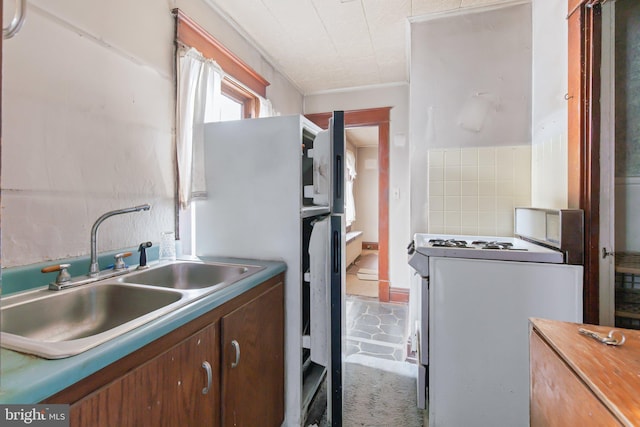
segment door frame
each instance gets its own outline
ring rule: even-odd
[[[584,270],[583,293],[583,322],[594,324],[599,323],[599,303],[600,291],[599,287],[600,235],[600,138],[601,112],[600,103],[601,81],[600,69],[601,61],[601,7],[600,0],[568,0],[568,92],[566,97],[568,104],[568,207],[582,209],[584,213]]]
[[[344,116],[345,128],[372,126],[378,126],[378,240],[378,298],[380,302],[399,301],[408,300],[406,292],[398,291],[391,288],[389,278],[389,151],[390,129],[390,111],[392,107],[377,108],[345,111]],[[323,129],[327,129],[332,112],[305,114],[305,117]]]

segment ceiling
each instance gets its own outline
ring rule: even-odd
[[[345,130],[347,141],[354,145],[356,148],[373,147],[378,147],[378,126],[367,126],[365,127],[356,127],[348,128]]]
[[[430,15],[495,4],[511,2],[513,0],[240,0],[207,0],[211,5],[257,46],[261,53],[305,95],[347,88],[402,83],[408,82],[409,18],[416,19]]]

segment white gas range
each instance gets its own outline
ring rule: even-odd
[[[419,357],[418,406],[423,407],[428,403],[430,426],[527,426],[529,418],[528,318],[537,317],[576,322],[582,322],[582,211],[515,208],[515,237],[443,235],[437,234],[416,234],[409,248],[409,264],[416,270],[418,279],[412,286],[411,297],[417,304],[414,308]]]

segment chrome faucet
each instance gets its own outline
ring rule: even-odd
[[[98,276],[100,269],[97,260],[97,252],[96,248],[97,244],[97,231],[100,224],[109,217],[116,215],[134,212],[145,211],[150,210],[151,206],[148,204],[144,204],[138,206],[110,211],[99,217],[93,225],[91,231],[91,255],[89,276],[94,277]]]

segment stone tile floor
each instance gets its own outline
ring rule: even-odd
[[[404,304],[382,303],[376,299],[357,296],[346,296],[346,328],[347,332],[346,355],[360,354],[388,360],[404,361],[406,357],[407,326],[406,328],[408,307]]]

